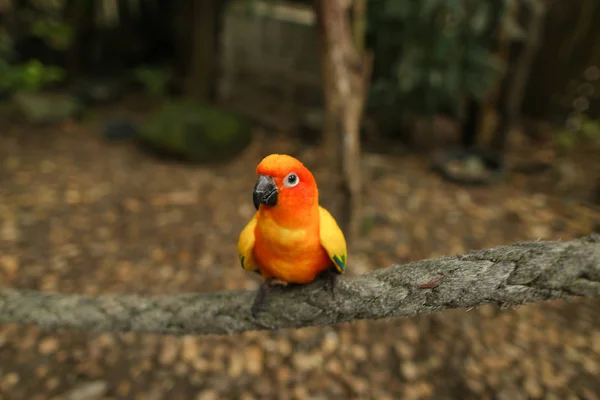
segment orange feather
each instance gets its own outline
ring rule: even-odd
[[[307,283],[313,281],[316,276],[331,266],[332,262],[326,251],[321,244],[319,232],[320,226],[320,215],[317,184],[311,172],[300,161],[290,156],[277,154],[273,154],[264,158],[257,168],[257,174],[273,177],[278,193],[277,207],[261,206],[257,212],[257,221],[254,231],[255,238],[253,255],[257,266],[264,278],[273,278],[290,283]],[[298,186],[286,187],[282,181],[291,171],[299,177]]]

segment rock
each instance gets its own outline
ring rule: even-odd
[[[43,93],[18,92],[13,98],[15,104],[18,110],[30,123],[41,124],[53,123],[76,117],[81,113],[82,109],[77,100],[70,96],[66,95]]]
[[[179,102],[169,104],[155,113],[141,128],[138,134],[138,141],[145,147],[160,155],[173,157],[181,160],[204,163],[209,162],[224,161],[237,155],[250,144],[252,137],[251,127],[248,121],[232,113],[215,107],[193,102]]]
[[[108,391],[108,384],[104,381],[99,380],[95,381],[81,383],[77,385],[61,396],[66,400],[98,400],[104,397]]]
[[[135,124],[130,121],[124,120],[114,120],[106,123],[102,130],[102,135],[105,139],[110,141],[117,140],[132,139],[136,137],[138,128]]]

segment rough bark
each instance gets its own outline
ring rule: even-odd
[[[320,41],[325,105],[324,139],[323,143],[324,153],[331,157],[334,170],[341,171],[333,178],[338,180],[335,185],[340,187],[338,204],[332,209],[350,243],[357,237],[359,221],[358,213],[361,206],[360,127],[363,114],[364,104],[370,78],[371,62],[370,54],[361,51],[364,46],[357,40],[363,26],[359,25],[354,37],[349,16],[349,9],[353,2],[349,0],[315,0],[314,4]],[[355,9],[355,21],[360,21],[360,13],[364,13],[364,5],[360,1]]]
[[[403,317],[458,308],[469,309],[486,304],[494,304],[504,308],[535,302],[579,296],[600,296],[600,234],[570,241],[544,241],[528,242],[472,252],[463,255],[414,262],[404,265],[397,265],[356,277],[341,277],[337,283],[335,301],[320,281],[302,286],[274,289],[267,299],[265,311],[254,319],[249,312],[255,292],[237,291],[202,294],[183,294],[158,296],[110,295],[95,297],[67,294],[44,294],[39,292],[13,289],[0,289],[0,323],[36,324],[45,329],[67,329],[93,331],[123,332],[130,331],[181,335],[220,334],[232,334],[244,331],[330,325],[358,320]]]

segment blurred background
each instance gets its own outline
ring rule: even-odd
[[[334,212],[349,237],[349,276],[391,265],[527,240],[577,238],[600,230],[600,3],[595,0],[354,0],[277,1],[225,0],[0,0],[0,285],[60,293],[122,293],[157,294],[257,289],[260,280],[239,268],[236,245],[239,233],[254,213],[251,197],[257,163],[270,152],[289,153],[301,159],[317,176],[322,204]],[[339,326],[224,336],[180,337],[127,333],[45,332],[36,327],[0,326],[0,398],[38,400],[151,399],[503,399],[600,399],[600,299],[573,299],[501,311],[493,306],[385,321],[363,321]]]

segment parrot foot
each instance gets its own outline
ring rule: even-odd
[[[259,312],[263,311],[265,303],[266,298],[268,294],[275,286],[280,285],[285,285],[285,282],[279,281],[275,279],[268,279],[263,282],[259,288],[257,294],[251,307],[251,313],[254,318],[256,318]]]
[[[338,279],[339,274],[335,271],[329,270],[327,270],[326,275],[325,288],[330,292],[333,299],[334,301],[336,297],[335,293],[337,285]]]

